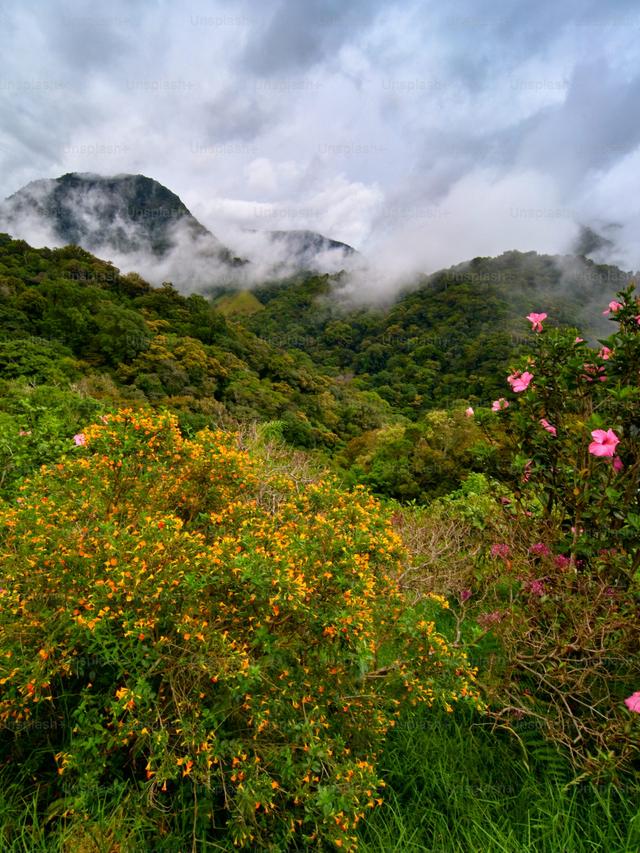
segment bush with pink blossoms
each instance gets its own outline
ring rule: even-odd
[[[513,489],[514,500],[500,504],[514,543],[508,561],[497,541],[486,544],[483,579],[476,583],[477,593],[466,605],[472,635],[479,625],[499,639],[504,655],[484,661],[484,679],[496,718],[504,723],[519,715],[528,716],[571,755],[577,767],[595,775],[632,769],[640,754],[640,722],[634,714],[640,682],[640,398],[640,302],[631,286],[605,309],[616,328],[611,336],[592,347],[573,330],[542,326],[541,314],[530,314],[532,353],[505,378],[506,402],[479,416],[503,458],[506,446],[510,462],[502,471],[502,481]]]
[[[505,429],[515,462],[513,484],[524,498],[536,500],[539,514],[554,521],[561,533],[558,550],[589,567],[592,557],[604,548],[621,547],[629,558],[629,578],[640,570],[640,327],[636,321],[640,304],[631,287],[608,308],[617,330],[593,349],[572,330],[544,328],[532,333],[532,354],[527,360],[527,372],[515,370],[506,380],[513,386],[513,376],[534,376],[523,392],[516,389],[510,407],[500,415],[501,429]]]

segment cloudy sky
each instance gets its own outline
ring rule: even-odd
[[[232,226],[271,229],[310,228],[349,243],[386,265],[428,271],[478,255],[493,255],[510,248],[556,252],[569,251],[582,223],[595,227],[615,241],[609,257],[628,269],[640,269],[640,241],[635,241],[640,221],[640,6],[636,0],[525,0],[382,2],[378,0],[255,0],[182,4],[156,0],[114,0],[107,4],[41,0],[29,4],[16,1],[0,5],[2,68],[0,75],[0,194],[5,197],[31,180],[75,171],[143,173],[169,186],[221,239]]]

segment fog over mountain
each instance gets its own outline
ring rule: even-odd
[[[247,286],[271,276],[287,276],[302,269],[333,273],[344,268],[356,253],[351,247],[308,230],[249,232],[227,223],[226,233],[233,248],[228,248],[195,218],[177,195],[153,179],[140,175],[105,176],[89,173],[69,173],[58,178],[33,181],[0,204],[0,230],[39,246],[60,246],[76,244],[114,263],[124,271],[137,271],[156,284],[171,280],[182,291],[200,291],[224,282]]]
[[[492,0],[481,7],[466,0],[453,7],[428,0],[356,0],[348,5],[331,0],[197,1],[186,7],[165,2],[132,4],[117,0],[101,11],[89,3],[51,0],[37,10],[9,3],[0,10],[4,70],[1,82],[0,196],[7,197],[32,180],[68,173],[147,174],[178,193],[197,221],[242,258],[248,231],[313,231],[358,248],[376,270],[362,284],[374,292],[394,290],[416,272],[429,272],[477,256],[493,256],[510,249],[562,254],[576,249],[584,227],[606,238],[590,254],[627,269],[639,268],[640,192],[639,50],[640,8],[633,0],[607,2]]]

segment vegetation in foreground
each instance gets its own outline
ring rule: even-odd
[[[637,646],[640,569],[640,390],[640,304],[630,288],[608,306],[618,330],[594,349],[572,329],[551,329],[544,314],[529,315],[533,346],[498,379],[504,389],[489,407],[474,400],[409,421],[398,411],[389,423],[338,438],[332,454],[289,461],[291,433],[282,417],[240,435],[207,427],[203,389],[196,410],[165,397],[124,401],[126,363],[100,376],[68,346],[16,333],[3,341],[2,355],[13,374],[3,384],[0,624],[2,663],[0,682],[3,847],[10,850],[352,849],[379,850],[636,850],[639,844],[640,671]],[[55,287],[42,303],[31,286],[9,281],[25,314],[52,323]],[[167,311],[179,323],[192,322],[191,309],[167,289],[155,316],[143,315],[147,330]],[[225,341],[250,341],[256,381],[262,384],[259,343],[231,326]],[[188,335],[170,339],[194,370],[198,360]],[[285,392],[294,422],[314,398]],[[129,378],[135,386],[154,347],[143,344]],[[343,482],[317,468],[338,461]],[[60,262],[63,255],[30,257],[29,263]],[[112,340],[97,336],[92,359]],[[5,322],[24,322],[5,304]],[[130,276],[117,287],[146,288]],[[233,401],[226,378],[217,393]],[[315,423],[323,430],[328,408]],[[358,481],[381,493],[375,499]]]
[[[66,812],[81,814],[97,791],[146,784],[154,835],[161,838],[172,822],[171,809],[177,799],[192,812],[193,832],[231,838],[236,845],[282,848],[292,844],[354,846],[356,825],[381,801],[376,759],[385,735],[405,705],[481,702],[465,652],[451,647],[434,626],[433,611],[447,602],[433,595],[415,604],[403,595],[398,581],[402,568],[401,544],[378,502],[361,488],[345,494],[329,480],[298,487],[294,478],[265,471],[226,434],[203,431],[192,440],[183,439],[173,418],[123,410],[76,436],[76,454],[40,473],[22,487],[15,506],[3,512],[4,554],[1,624],[3,641],[1,719],[10,734],[3,744],[3,760],[38,778],[43,806],[63,798]]]
[[[483,719],[464,714],[432,711],[425,713],[407,711],[387,739],[378,765],[385,782],[382,806],[376,806],[358,832],[358,849],[367,853],[398,853],[484,851],[488,853],[590,853],[602,850],[633,853],[640,847],[640,822],[637,785],[575,781],[571,766],[533,729],[517,729],[528,740],[525,748],[506,732],[495,732]],[[158,837],[148,814],[149,802],[145,789],[93,793],[80,813],[66,813],[63,800],[45,810],[35,788],[5,769],[0,790],[0,822],[3,832],[3,849],[11,853],[96,853],[107,850],[135,853],[146,850],[173,852],[235,850],[229,840],[213,841],[193,828],[192,803],[174,798],[171,805],[172,827],[164,838]]]

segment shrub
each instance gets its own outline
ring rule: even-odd
[[[35,471],[40,465],[50,463],[66,452],[71,446],[71,438],[88,418],[95,418],[104,407],[98,400],[70,389],[53,385],[30,385],[21,379],[0,383],[0,497],[12,496],[21,479]]]
[[[404,706],[465,700],[478,705],[473,673],[463,653],[448,647],[432,621],[440,605],[431,597],[414,607],[401,594],[402,547],[379,503],[361,487],[345,493],[331,480],[305,483],[262,466],[259,456],[241,449],[232,435],[205,430],[187,441],[171,415],[124,410],[77,434],[70,456],[21,485],[19,500],[0,514],[5,559],[0,594],[2,759],[22,767],[25,781],[38,773],[43,807],[62,800],[58,813],[86,818],[96,797],[112,790],[118,802],[134,803],[153,822],[156,842],[186,815],[196,837],[232,839],[236,845],[278,850],[290,845],[354,847],[356,825],[381,799],[376,759],[385,735]],[[141,796],[122,800],[123,789]]]
[[[482,584],[485,608],[473,615],[501,638],[505,655],[495,668],[494,696],[500,720],[529,717],[570,753],[577,765],[594,774],[631,769],[637,760],[640,737],[637,721],[624,704],[624,699],[640,688],[640,663],[637,644],[640,588],[640,305],[630,287],[609,305],[610,312],[619,329],[594,351],[571,329],[548,330],[541,324],[547,315],[530,315],[535,337],[533,352],[507,379],[515,394],[508,406],[496,407],[488,417],[500,419],[513,455],[509,479],[516,496],[504,505],[505,520],[517,534],[516,543],[498,539],[485,552]]]

